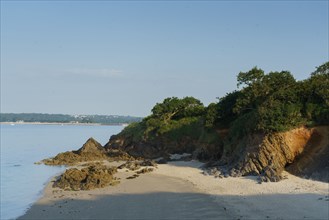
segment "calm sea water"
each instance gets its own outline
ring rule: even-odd
[[[32,203],[36,201],[42,194],[43,189],[46,183],[55,175],[63,171],[65,167],[56,167],[41,165],[36,165],[33,163],[43,159],[54,156],[58,153],[70,150],[75,150],[81,147],[89,137],[93,137],[103,145],[108,141],[111,135],[118,133],[122,130],[123,126],[106,126],[62,125],[35,125],[25,124],[7,125],[1,124],[1,153],[1,219],[13,219],[25,213]]]

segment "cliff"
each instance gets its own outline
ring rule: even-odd
[[[329,160],[328,162],[329,156],[329,126],[323,126],[321,127],[317,127],[310,130],[310,135],[308,139],[306,144],[301,153],[296,156],[294,161],[286,166],[286,170],[291,173],[298,176],[307,177],[324,181],[329,183]]]
[[[229,175],[236,176],[256,175],[260,177],[260,181],[264,182],[271,181],[280,181],[283,177],[281,172],[285,169],[295,175],[326,181],[329,181],[328,175],[329,167],[328,161],[329,151],[329,143],[328,139],[329,133],[329,126],[319,126],[312,128],[300,127],[289,131],[272,133],[268,134],[260,133],[246,136],[236,141],[226,141],[225,147],[226,151],[220,160],[212,164],[212,166],[224,171]]]
[[[175,139],[172,139],[164,135],[152,138],[139,140],[135,140],[132,136],[126,135],[123,131],[117,135],[113,135],[108,142],[104,147],[107,151],[119,150],[125,152],[134,157],[142,157],[148,159],[153,159],[161,157],[168,159],[170,156],[170,154],[181,154],[186,153],[193,154],[193,157],[198,160],[207,161],[220,158],[223,150],[221,141],[219,135],[215,133],[205,135],[205,134],[199,136],[207,136],[205,137],[200,137],[196,138],[192,136],[186,135],[180,137]],[[209,139],[205,140],[211,136],[213,140]]]
[[[329,126],[320,126],[312,128],[301,127],[284,132],[276,132],[267,134],[263,133],[258,133],[245,136],[235,141],[227,138],[227,131],[218,130],[218,138],[225,141],[217,141],[216,144],[206,144],[192,139],[187,136],[175,142],[171,142],[163,137],[159,137],[150,141],[144,141],[138,142],[129,137],[121,134],[112,136],[110,140],[105,146],[106,150],[113,149],[119,149],[126,152],[131,155],[149,158],[155,158],[175,153],[192,153],[195,158],[206,158],[211,161],[211,166],[220,169],[224,169],[227,175],[236,176],[240,176],[255,175],[259,176],[261,181],[265,182],[270,181],[278,181],[282,179],[282,171],[286,169],[293,174],[305,177],[313,178],[325,181],[329,181],[328,175],[329,167],[327,159],[329,156]],[[217,155],[211,158],[209,155]]]

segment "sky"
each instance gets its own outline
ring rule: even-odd
[[[241,71],[245,72],[256,66],[262,69],[266,72],[288,70],[299,80],[306,79],[315,68],[329,60],[328,1],[155,1],[1,1],[1,113],[33,113],[93,114],[145,116],[149,115],[153,106],[167,97],[180,97],[193,96],[207,105],[237,88],[236,76]]]

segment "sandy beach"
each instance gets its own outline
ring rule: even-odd
[[[52,181],[46,186],[43,197],[38,200],[20,219],[329,219],[329,198],[328,194],[329,184],[327,183],[304,179],[285,173],[287,179],[280,182],[258,184],[256,177],[222,178],[215,178],[211,176],[205,176],[200,168],[203,164],[196,161],[183,162],[182,161],[158,165],[154,172],[143,174],[134,179],[125,179],[134,173],[124,169],[115,175],[122,181],[119,185],[88,191],[64,191],[58,188],[52,188]]]

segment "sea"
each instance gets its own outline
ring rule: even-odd
[[[76,150],[81,147],[86,142],[88,138],[92,137],[103,145],[107,143],[111,135],[119,133],[123,128],[123,126],[80,125],[26,124],[1,124],[0,136],[1,144],[1,165],[0,180],[1,207],[0,211],[1,215],[1,219],[15,219],[24,214],[35,201],[42,196],[43,190],[46,184],[50,181],[52,177],[59,174],[65,170],[64,166],[54,166],[38,165],[34,163],[46,158],[52,157],[61,152]]]

